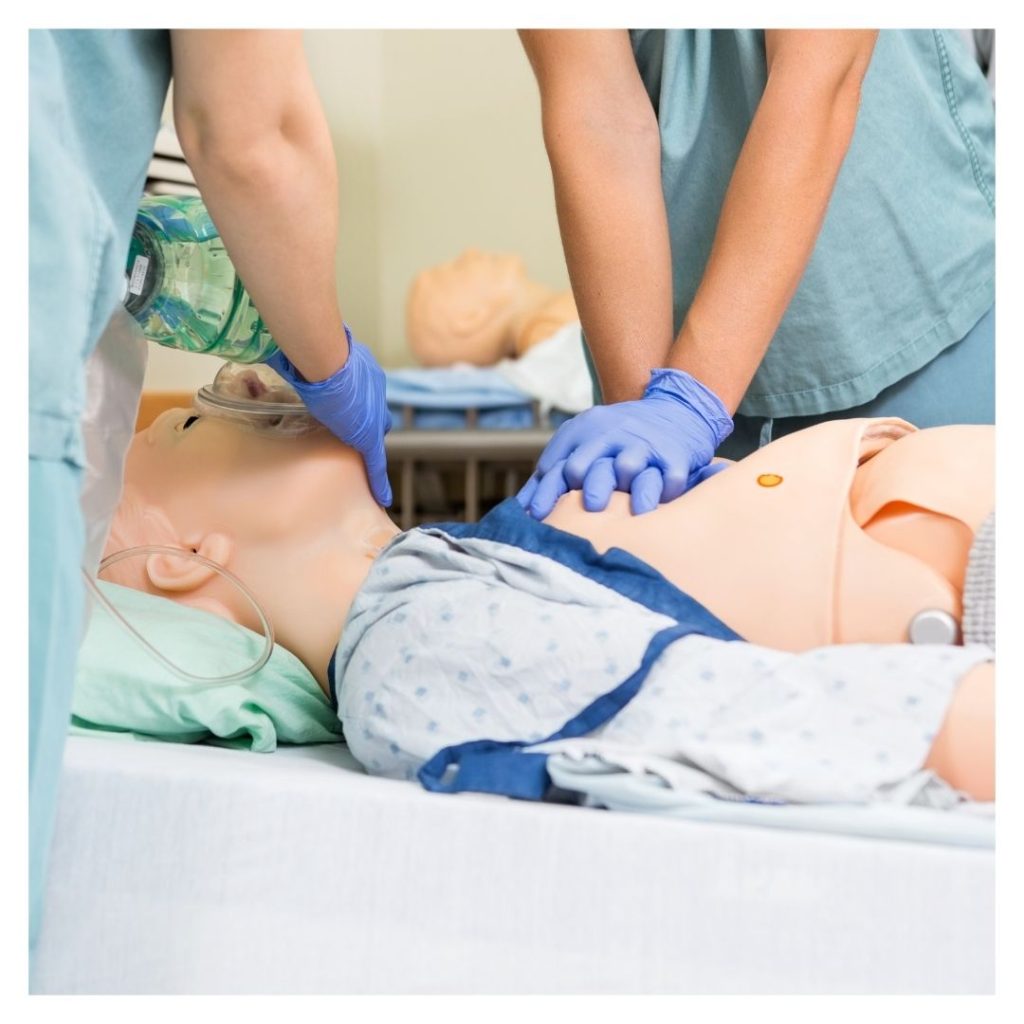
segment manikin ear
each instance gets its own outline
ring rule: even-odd
[[[170,592],[185,592],[198,589],[217,573],[213,569],[185,556],[178,556],[167,554],[152,554],[146,560],[146,573],[150,582],[156,587]],[[222,566],[226,566],[232,555],[232,542],[225,534],[211,533],[202,537],[198,542],[181,545],[186,550],[190,550]]]

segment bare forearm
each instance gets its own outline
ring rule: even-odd
[[[333,158],[329,156],[329,175],[323,160],[308,148],[281,137],[266,140],[259,160],[267,161],[261,171],[254,162],[235,167],[218,164],[193,164],[194,174],[239,275],[275,340],[308,380],[322,380],[343,365],[347,352],[334,273],[338,218]]]
[[[841,75],[818,75],[808,71],[809,54],[781,62],[772,70],[730,182],[704,276],[669,357],[669,365],[686,370],[717,394],[731,413],[738,406],[798,286],[820,230],[839,170],[853,134],[859,102],[859,86],[870,55],[870,45],[862,48]]]
[[[606,403],[639,398],[647,384],[650,368],[663,364],[672,340],[672,289],[669,241],[659,173],[659,147],[657,131],[629,136],[583,126],[549,140],[560,229],[574,295],[598,373]]]
[[[639,74],[626,30],[527,31],[519,33],[540,86],[545,141],[552,167],[559,223],[575,299],[607,402],[640,398],[652,367],[662,365],[672,341],[672,289],[669,238],[660,177],[660,142],[656,116]]]
[[[175,33],[175,116],[182,144],[206,203],[240,277],[276,341],[307,380],[324,380],[343,365],[348,354],[335,282],[335,254],[338,231],[338,192],[334,157],[327,125],[295,37],[285,33],[227,33],[223,49],[231,62],[233,41],[237,41],[237,63],[277,72],[256,83],[240,66],[233,83],[240,98],[228,103],[223,91],[230,86],[231,69],[197,69],[208,52],[203,33]],[[254,95],[245,100],[247,84]]]

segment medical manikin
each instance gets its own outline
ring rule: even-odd
[[[522,739],[535,740],[637,664],[646,648],[622,648],[648,628],[642,593],[620,601],[615,578],[647,574],[673,599],[694,601],[745,643],[695,635],[671,646],[672,662],[619,714],[631,735],[684,720],[686,707],[661,710],[657,700],[720,701],[706,714],[721,725],[743,705],[747,732],[765,749],[773,737],[749,726],[750,714],[779,718],[778,706],[790,699],[807,721],[819,713],[820,691],[841,702],[824,719],[871,729],[873,708],[893,695],[883,730],[888,748],[863,756],[851,745],[850,764],[883,759],[903,766],[849,792],[829,781],[765,787],[783,799],[871,799],[870,790],[922,769],[978,800],[993,799],[993,659],[990,611],[965,596],[965,576],[977,571],[978,539],[991,525],[993,502],[993,429],[973,426],[917,431],[899,419],[836,421],[782,438],[645,516],[631,516],[627,495],[616,493],[604,513],[584,512],[578,492],[565,495],[545,524],[533,522],[512,500],[475,527],[399,531],[372,498],[360,456],[296,413],[253,417],[233,413],[231,396],[204,403],[202,391],[193,409],[171,409],[134,437],[127,459],[125,490],[106,552],[155,543],[198,553],[244,580],[273,624],[277,642],[298,655],[337,704],[349,746],[369,770],[408,778],[442,746],[483,738],[518,739],[528,708],[540,724]],[[251,605],[225,577],[194,561],[158,554],[119,563],[104,577],[259,629]],[[759,790],[724,754],[728,742],[704,759],[742,793]],[[779,719],[780,749],[795,750],[807,728]],[[719,677],[751,682],[729,696],[712,681],[723,656],[730,666]],[[758,712],[743,704],[780,686],[779,695]],[[265,385],[250,380],[238,394],[258,398]],[[535,568],[538,557],[553,566],[544,584]],[[923,693],[899,690],[910,678],[922,679]],[[556,564],[561,549],[587,564]],[[854,731],[832,741],[837,748],[858,742]],[[400,734],[395,707],[409,708]],[[536,609],[536,628],[523,626]]]
[[[580,320],[570,291],[557,292],[528,278],[520,257],[468,249],[455,259],[420,272],[410,287],[406,310],[406,334],[413,353],[424,366],[445,366],[459,361],[488,367],[504,358],[516,358],[566,325]]]

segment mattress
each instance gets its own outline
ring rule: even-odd
[[[373,993],[992,992],[994,984],[994,860],[992,851],[681,820],[552,804],[531,804],[472,794],[437,796],[408,783],[364,776],[343,745],[284,749],[263,755],[208,747],[71,737],[68,742],[43,925],[31,987],[38,993]]]

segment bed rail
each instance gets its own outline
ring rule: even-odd
[[[477,410],[467,409],[467,426],[463,429],[418,429],[412,426],[414,411],[411,407],[402,407],[402,426],[386,435],[386,447],[395,503],[391,510],[403,530],[426,522],[462,519],[473,523],[493,505],[517,492],[533,470],[537,459],[552,436],[553,428],[534,402],[532,427],[520,429],[481,429],[477,424]]]

